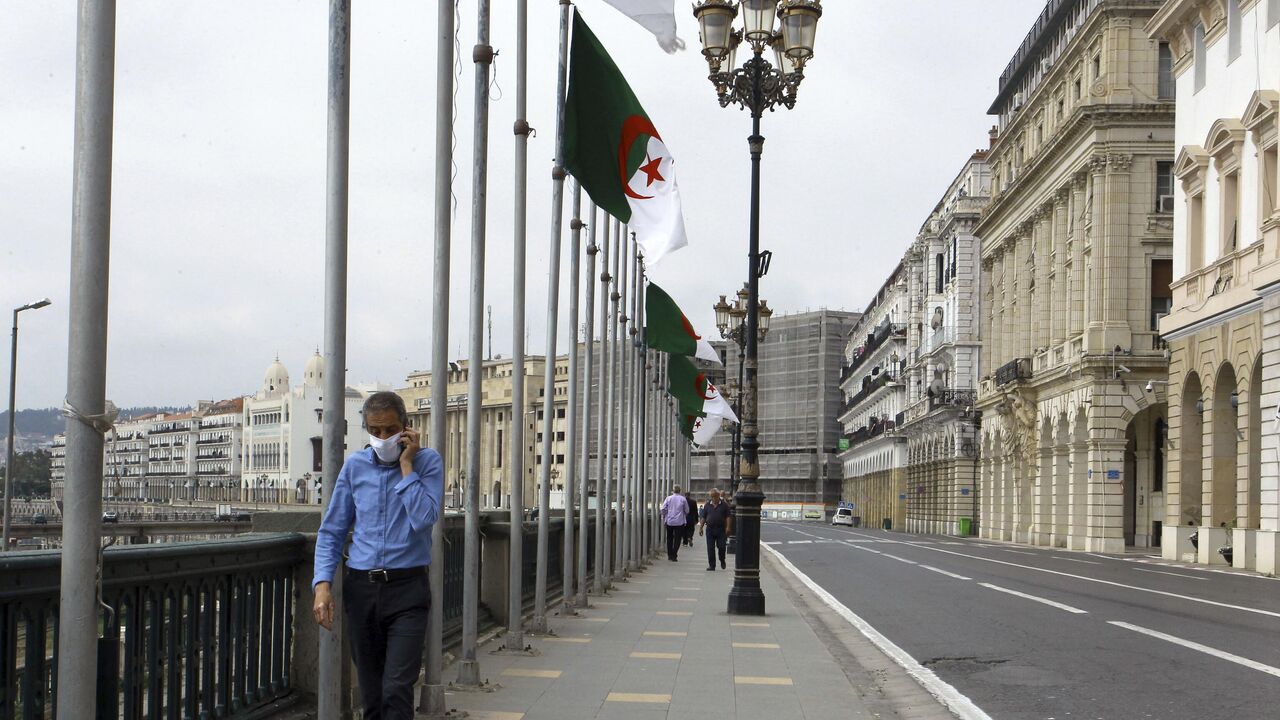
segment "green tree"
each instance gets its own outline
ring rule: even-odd
[[[14,497],[49,497],[51,490],[51,455],[48,451],[38,450],[28,452],[16,453],[14,464],[15,470],[11,483],[12,490]],[[5,476],[6,470],[0,468],[0,478]]]

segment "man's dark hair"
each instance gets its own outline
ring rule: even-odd
[[[364,403],[362,410],[362,427],[368,427],[365,419],[372,412],[395,411],[401,424],[407,428],[409,424],[406,407],[404,401],[398,394],[388,391],[378,391],[368,396]]]

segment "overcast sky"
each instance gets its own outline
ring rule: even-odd
[[[322,343],[325,176],[327,5],[323,0],[122,0],[118,9],[108,397],[120,405],[181,404],[253,393],[277,353],[298,383],[307,357]],[[762,246],[775,254],[761,293],[778,312],[865,307],[969,153],[985,145],[998,76],[1043,6],[1041,0],[828,0],[799,102],[764,118]],[[380,0],[355,3],[353,26],[350,228],[349,381],[403,384],[407,372],[430,367],[435,72],[434,3]],[[18,408],[61,405],[66,383],[76,3],[0,0],[0,240],[0,305],[4,311],[47,295],[52,307],[22,314]],[[717,106],[687,1],[675,0],[679,30],[690,49],[668,57],[646,32],[598,0],[579,0],[578,6],[624,71],[676,159],[691,245],[651,271],[705,333],[714,333],[711,305],[745,278],[749,181],[748,114]],[[490,121],[487,302],[493,305],[493,350],[506,356],[512,344],[511,307],[515,69],[514,0],[495,0],[492,43],[499,51]],[[529,352],[544,352],[558,2],[531,1],[529,119],[538,134],[530,141],[528,322]],[[475,1],[461,0],[459,31],[462,62],[458,79],[450,357],[466,355],[470,232]],[[8,352],[0,354],[0,373],[9,376]],[[562,320],[561,349],[570,336]]]

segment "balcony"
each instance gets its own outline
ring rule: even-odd
[[[887,319],[869,335],[863,346],[855,350],[854,356],[849,365],[841,372],[841,380],[842,384],[890,338],[905,338],[906,330],[903,324],[890,323]]]
[[[953,326],[944,326],[939,328],[926,338],[922,340],[922,345],[919,351],[919,355],[924,356],[928,355],[947,344],[953,344],[956,340],[956,328]]]
[[[871,378],[866,378],[863,383],[862,388],[845,403],[846,412],[870,396],[878,390],[892,383],[896,383],[896,378],[887,372],[883,372]]]
[[[1031,361],[1027,358],[1016,358],[1000,366],[996,371],[994,377],[996,386],[1002,386],[1015,381],[1019,381],[1028,379],[1032,377],[1031,366]]]
[[[872,418],[871,422],[864,426],[845,436],[849,443],[849,448],[853,447],[901,427],[905,413],[898,413],[893,420],[877,418]]]

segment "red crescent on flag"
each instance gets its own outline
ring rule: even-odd
[[[714,386],[710,382],[706,381],[706,377],[705,374],[698,374],[695,382],[700,388],[705,381],[706,385],[706,388],[712,392],[712,394],[708,395],[703,394],[704,391],[699,390],[698,393],[699,397],[705,401],[713,400],[715,396]]]
[[[685,331],[691,338],[697,341],[702,339],[695,331],[686,317],[682,313],[681,318],[682,325]]]
[[[661,137],[652,123],[648,118],[640,115],[630,115],[623,123],[620,143],[618,149],[618,167],[625,195],[635,199],[651,199],[652,196],[644,196],[635,192],[629,185],[630,178],[626,174],[627,162],[630,148],[641,135],[649,135],[661,141]]]

